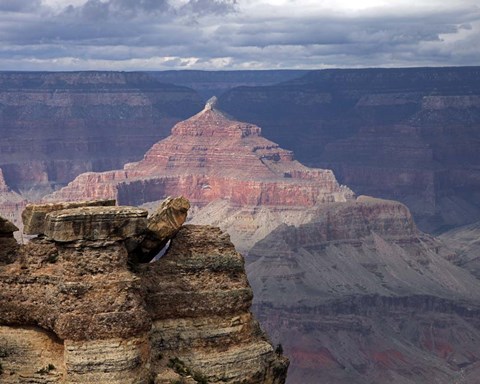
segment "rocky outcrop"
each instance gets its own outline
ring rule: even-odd
[[[140,262],[149,262],[161,252],[167,246],[170,241],[178,232],[186,220],[188,211],[190,207],[189,201],[183,197],[173,198],[169,197],[162,202],[158,208],[149,218],[145,234],[136,241],[132,239],[129,243],[128,248],[132,258]]]
[[[46,217],[49,213],[69,209],[85,207],[108,206],[115,206],[116,202],[115,200],[95,200],[91,201],[63,202],[57,203],[35,204],[27,204],[24,211],[22,212],[23,232],[28,235],[34,235],[45,234],[47,222]]]
[[[332,169],[340,182],[349,186],[357,193],[398,200],[408,205],[423,230],[436,231],[480,220],[480,208],[476,191],[480,188],[478,145],[480,120],[479,67],[427,68],[332,70],[312,71],[300,78],[279,84],[260,87],[240,87],[230,90],[220,97],[219,103],[221,108],[236,117],[262,126],[264,134],[284,147],[293,150],[304,164]]]
[[[0,255],[0,382],[5,383],[151,383],[162,383],[170,377],[191,375],[190,382],[265,383],[284,383],[288,361],[277,355],[250,312],[252,293],[245,275],[242,258],[236,251],[225,234],[213,227],[191,226],[180,228],[166,255],[154,263],[138,264],[129,254],[127,240],[144,236],[148,227],[147,211],[133,207],[99,206],[81,206],[76,208],[58,209],[45,214],[44,234],[31,240],[27,245],[19,246],[6,257]],[[11,241],[11,232],[17,228],[5,221],[0,221],[0,251],[5,251],[5,241]],[[156,217],[154,222],[158,224],[163,220]]]
[[[293,383],[410,383],[477,383],[480,358],[477,351],[480,344],[480,287],[476,278],[467,271],[450,262],[456,255],[437,240],[418,231],[407,208],[400,203],[360,197],[357,202],[326,204],[318,209],[316,218],[310,222],[296,227],[284,225],[276,229],[253,247],[249,254],[247,268],[249,279],[255,292],[254,311],[275,342],[281,343],[291,360],[288,382]]]
[[[129,73],[92,71],[86,72],[52,73],[44,72],[0,72],[0,117],[1,121],[0,166],[10,187],[25,194],[30,198],[37,198],[53,187],[64,185],[80,173],[88,171],[101,171],[120,167],[127,162],[139,159],[154,142],[167,135],[173,124],[201,110],[203,102],[198,94],[189,88],[162,83],[146,73]]]
[[[13,235],[14,232],[18,231],[18,228],[14,224],[0,216],[0,265],[9,262],[14,257],[16,250],[17,252],[18,245]]]

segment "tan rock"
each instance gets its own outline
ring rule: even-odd
[[[185,221],[191,204],[189,202],[184,196],[175,198],[169,197],[162,202],[160,206],[154,214],[148,217],[148,229],[157,236],[159,240],[171,239],[178,231]]]
[[[22,218],[24,226],[24,233],[28,235],[33,235],[44,234],[45,230],[45,218],[48,213],[60,210],[82,207],[97,206],[115,206],[115,200],[111,199],[106,200],[96,200],[88,201],[66,202],[53,203],[35,204],[28,204],[22,214]]]
[[[134,239],[126,246],[129,250],[130,256],[133,262],[149,262],[157,255],[176,234],[186,220],[188,211],[190,204],[186,198],[182,197],[175,198],[169,197],[161,203],[159,208],[152,215],[148,217],[148,223],[146,235],[138,239]]]
[[[37,237],[19,248],[14,261],[0,266],[0,359],[5,369],[0,375],[0,382],[10,383],[145,384],[154,379],[156,383],[163,383],[171,377],[187,384],[199,381],[254,384],[284,384],[288,362],[277,356],[250,311],[252,293],[245,274],[243,257],[233,248],[228,236],[215,227],[203,226],[182,226],[174,238],[168,253],[156,262],[132,266],[124,241],[92,241],[110,234],[112,239],[120,240],[129,234],[138,234],[139,224],[145,231],[147,226],[146,211],[130,207],[83,207],[47,213],[46,237]],[[189,204],[180,199],[180,212]],[[166,205],[174,205],[171,199]]]
[[[147,224],[147,210],[131,207],[116,207],[118,206],[94,207],[88,206],[51,212],[46,215],[45,230],[45,235],[57,242],[67,242],[79,240],[121,240],[141,234],[146,230]]]

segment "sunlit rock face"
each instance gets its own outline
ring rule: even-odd
[[[285,379],[289,360],[278,355],[250,312],[252,293],[245,274],[243,258],[234,248],[227,235],[217,228],[206,226],[182,226],[181,217],[176,218],[174,228],[164,237],[158,230],[156,241],[171,240],[170,247],[163,257],[153,263],[138,263],[131,251],[131,243],[140,244],[146,238],[150,227],[165,227],[172,224],[173,213],[147,217],[147,210],[126,206],[97,205],[92,202],[82,202],[76,208],[57,206],[46,214],[42,233],[25,245],[18,245],[11,234],[18,229],[6,220],[0,219],[0,379],[3,383],[119,383],[162,383],[182,379],[182,375],[212,382],[262,384],[283,384]],[[171,209],[173,199],[166,202],[161,212]]]

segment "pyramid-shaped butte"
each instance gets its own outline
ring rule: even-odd
[[[217,199],[227,200],[232,204],[240,206],[258,206],[311,207],[320,203],[350,200],[353,196],[352,190],[338,184],[331,170],[311,169],[294,160],[293,153],[262,137],[260,128],[254,125],[236,121],[216,109],[213,102],[209,101],[203,111],[188,119],[175,125],[170,136],[158,142],[149,150],[141,161],[125,165],[124,169],[100,173],[83,173],[67,186],[50,197],[56,200],[68,200],[110,198],[116,198],[120,204],[139,204],[158,200],[169,195],[182,195],[188,198],[194,205],[203,206]]]

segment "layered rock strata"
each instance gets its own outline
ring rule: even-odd
[[[222,95],[219,101],[221,108],[239,118],[262,126],[265,135],[284,147],[295,151],[299,160],[308,165],[332,169],[340,182],[349,186],[358,193],[398,200],[409,206],[423,230],[438,231],[480,220],[478,192],[480,185],[479,169],[480,95],[480,67],[472,67],[440,68],[354,69],[312,71],[300,78],[279,84],[259,87],[238,87]]]
[[[250,250],[247,272],[255,294],[254,309],[257,316],[276,342],[281,342],[292,363],[287,382],[294,383],[406,383],[474,383],[478,381],[480,333],[480,286],[477,279],[467,271],[450,262],[456,255],[437,240],[418,231],[407,208],[398,202],[361,197],[356,202],[326,204],[318,209],[316,218],[309,223],[296,227],[284,225],[275,230]]]
[[[194,91],[185,87],[162,83],[146,73],[135,73],[90,71],[86,72],[51,73],[45,72],[0,72],[0,117],[1,121],[0,164],[10,187],[33,199],[59,185],[64,185],[80,173],[88,171],[100,171],[117,168],[128,162],[139,159],[154,142],[167,135],[173,124],[201,110],[203,102],[200,96]]]
[[[99,173],[86,173],[79,176],[66,187],[48,197],[53,200],[70,200],[108,198],[117,199],[120,203],[137,205],[159,200],[169,195],[182,195],[189,199],[197,210],[213,202],[226,201],[231,209],[243,209],[248,206],[251,210],[266,209],[272,212],[287,211],[296,216],[302,211],[326,202],[351,201],[355,196],[350,189],[339,184],[330,170],[308,168],[294,160],[293,154],[261,136],[261,129],[254,125],[237,121],[218,110],[213,102],[207,104],[204,110],[191,118],[175,125],[170,136],[154,145],[139,162],[128,164],[121,170]],[[248,246],[236,243],[244,250]]]
[[[54,210],[46,214],[43,234],[23,246],[16,245],[8,256],[0,255],[0,379],[1,383],[137,383],[164,382],[169,377],[188,372],[197,381],[237,383],[284,383],[288,364],[286,359],[277,355],[249,311],[252,293],[245,276],[242,257],[237,253],[226,235],[214,227],[191,226],[180,228],[165,256],[150,264],[139,264],[130,257],[127,245],[129,239],[145,236],[148,224],[147,211],[132,207],[83,206],[74,208]],[[6,221],[0,221],[0,250],[4,251],[11,242],[11,234],[16,228]],[[157,217],[152,219],[156,227],[163,227]]]

